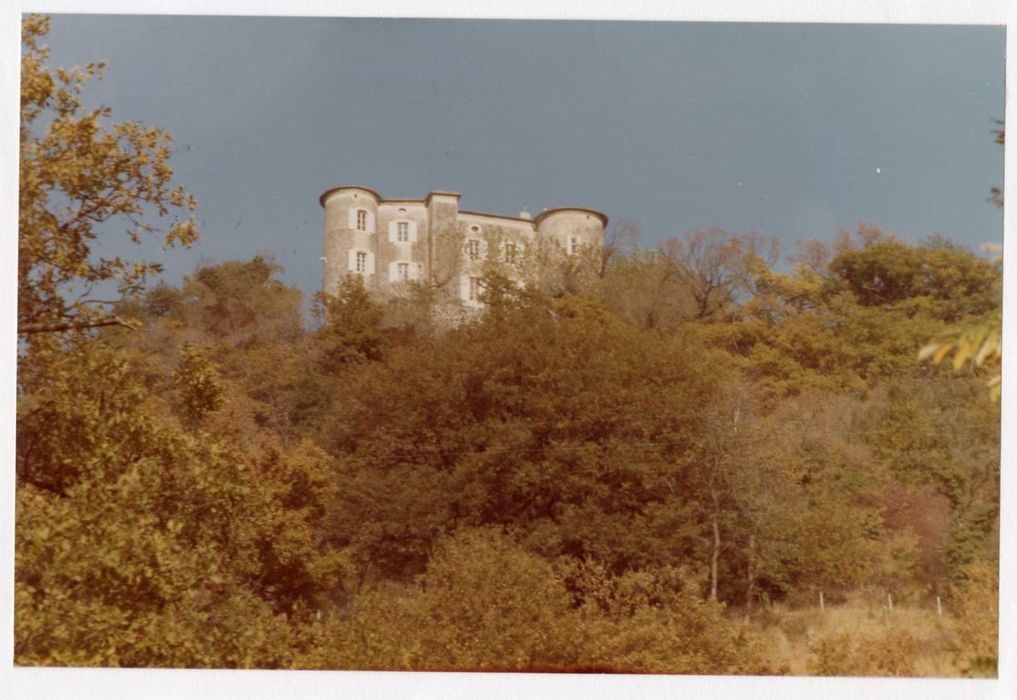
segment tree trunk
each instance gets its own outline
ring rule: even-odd
[[[719,459],[715,459],[709,482],[709,487],[712,505],[711,521],[713,538],[712,545],[710,568],[710,600],[717,601],[719,552],[721,543],[720,536],[719,519],[720,509],[716,483],[717,473],[720,467]]]
[[[756,567],[755,563],[756,545],[755,535],[750,535],[748,548],[749,552],[747,568],[747,583],[744,622],[747,624],[751,619],[753,600],[755,594],[756,580]]]
[[[718,577],[718,567],[720,543],[720,532],[717,512],[715,509],[712,520],[713,538],[713,544],[711,557],[710,574],[710,580],[711,584],[710,593],[710,598],[713,602],[717,600]]]

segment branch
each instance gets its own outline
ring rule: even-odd
[[[28,323],[18,326],[18,335],[25,335],[38,333],[61,332],[72,330],[81,330],[118,325],[131,330],[136,330],[136,324],[115,316],[91,320],[83,320],[49,323]]]

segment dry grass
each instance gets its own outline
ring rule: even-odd
[[[961,675],[954,649],[953,620],[946,614],[938,618],[934,601],[930,607],[917,604],[895,605],[891,613],[876,599],[857,596],[840,605],[827,605],[825,610],[814,607],[791,610],[777,604],[761,611],[751,624],[762,637],[774,664],[790,675],[844,675],[954,677]]]

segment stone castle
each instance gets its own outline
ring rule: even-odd
[[[450,289],[466,306],[480,306],[481,279],[487,266],[496,265],[510,278],[521,279],[521,270],[531,250],[549,246],[569,256],[602,246],[607,217],[598,211],[581,207],[564,207],[545,210],[533,218],[525,209],[517,216],[512,216],[459,210],[459,193],[435,190],[422,199],[385,199],[370,188],[345,184],[325,191],[318,200],[325,211],[323,291],[335,294],[344,275],[361,275],[368,290],[382,294],[398,292],[400,285],[416,281]]]

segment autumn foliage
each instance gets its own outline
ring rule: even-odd
[[[142,285],[156,265],[94,258],[95,216],[128,221],[133,236],[156,222],[132,220],[144,206],[155,216],[193,202],[170,182],[166,134],[148,127],[107,125],[108,109],[81,115],[76,91],[99,67],[54,76],[43,66],[45,20],[30,17],[25,23],[19,324],[24,332],[18,379],[15,662],[30,665],[696,673],[921,674],[923,648],[934,638],[952,673],[994,674],[999,492],[999,406],[984,389],[987,366],[960,362],[958,373],[915,357],[930,338],[999,314],[999,267],[938,237],[913,245],[867,225],[829,245],[812,242],[791,269],[780,266],[772,240],[714,230],[678,236],[654,250],[611,250],[603,265],[564,284],[516,286],[492,271],[486,280],[487,312],[454,324],[440,322],[431,288],[411,285],[400,298],[375,299],[351,276],[334,297],[319,296],[313,321],[303,317],[300,291],[280,281],[280,267],[266,257],[201,266],[177,285]],[[895,627],[889,614],[860,631],[822,627],[816,605],[821,592],[827,607],[888,598],[930,617],[933,633]],[[68,294],[67,285],[116,281],[116,298],[99,311]],[[191,243],[196,231],[186,222],[161,233],[167,242]],[[770,644],[778,637],[805,650],[795,667]],[[77,206],[62,208],[48,193],[56,187]],[[45,110],[54,122],[36,129]]]

